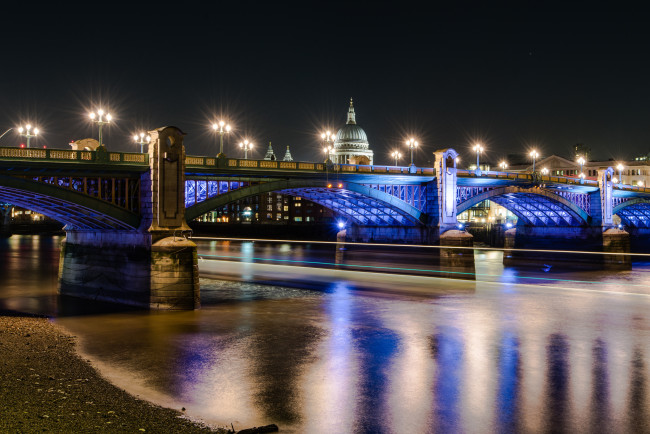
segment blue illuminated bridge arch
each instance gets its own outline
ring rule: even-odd
[[[418,209],[394,196],[373,188],[364,185],[348,182],[339,182],[331,188],[327,187],[322,180],[297,179],[293,180],[281,180],[258,184],[231,191],[208,199],[186,208],[186,219],[190,221],[210,211],[247,197],[273,192],[293,196],[300,196],[330,209],[360,225],[393,226],[421,226],[427,223],[427,215]]]
[[[630,227],[645,228],[650,228],[650,199],[646,198],[636,198],[628,200],[619,204],[613,208],[613,214],[617,215],[621,218],[621,222],[626,226]]]
[[[70,229],[89,230],[135,230],[140,224],[140,216],[130,211],[100,199],[68,189],[22,178],[0,175],[0,201],[7,202],[40,213],[67,225]]]
[[[509,210],[527,225],[536,226],[583,226],[588,225],[590,218],[589,214],[572,202],[553,192],[539,188],[525,188],[513,186],[494,188],[465,200],[457,205],[457,214],[461,213],[485,200],[490,200]]]

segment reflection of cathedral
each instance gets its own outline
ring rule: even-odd
[[[373,151],[369,149],[369,143],[365,131],[356,124],[355,113],[352,100],[350,98],[350,105],[347,120],[347,124],[338,131],[334,145],[334,149],[332,153],[332,161],[337,164],[362,164],[364,165],[373,164]]]

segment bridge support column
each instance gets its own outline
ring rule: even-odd
[[[11,215],[13,206],[9,204],[0,204],[0,238],[7,238],[12,235],[11,228],[11,219],[12,219]]]
[[[598,171],[599,191],[591,194],[590,200],[592,220],[593,225],[598,225],[603,229],[602,238],[602,244],[603,252],[612,254],[604,255],[602,259],[603,266],[608,269],[631,269],[631,257],[624,254],[630,252],[630,234],[626,231],[614,228],[613,219],[613,168],[609,167],[607,169]]]
[[[190,230],[185,221],[184,180],[185,151],[183,145],[183,133],[175,127],[164,127],[150,132],[151,140],[149,146],[150,170],[141,176],[141,207],[142,223],[136,231],[79,231],[66,226],[66,237],[61,250],[59,289],[61,294],[156,309],[194,309],[200,306],[197,254],[196,245],[182,235]]]
[[[475,280],[475,266],[473,244],[473,236],[465,231],[455,230],[449,230],[440,235],[440,246],[450,246],[450,248],[440,248],[440,270],[444,273],[440,273],[443,277]]]
[[[631,256],[625,253],[630,253],[630,234],[626,231],[614,228],[610,228],[603,232],[603,251],[606,253],[611,253],[603,256],[603,264],[606,269],[631,269]]]
[[[475,279],[475,270],[474,251],[466,247],[473,247],[473,236],[466,231],[458,229],[457,212],[457,184],[456,161],[458,154],[453,148],[434,151],[436,180],[432,182],[427,190],[433,194],[427,198],[427,213],[430,217],[430,224],[435,228],[440,246],[447,246],[451,248],[440,248],[440,255],[439,265],[443,277],[467,279]]]

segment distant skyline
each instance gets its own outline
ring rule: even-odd
[[[426,164],[435,149],[453,147],[466,158],[472,158],[471,145],[479,140],[487,148],[484,158],[496,162],[505,155],[537,148],[542,155],[567,155],[574,144],[583,143],[592,149],[594,159],[627,158],[650,151],[649,32],[638,11],[564,5],[560,10],[544,5],[526,5],[507,9],[436,6],[433,13],[415,8],[378,5],[374,3],[333,3],[289,7],[278,3],[223,5],[184,5],[168,9],[128,5],[76,7],[49,4],[28,12],[13,5],[7,13],[22,18],[8,21],[0,28],[0,37],[7,42],[0,77],[0,133],[28,121],[42,129],[42,138],[32,144],[66,148],[68,141],[97,136],[86,113],[101,106],[115,116],[114,125],[104,131],[109,149],[139,151],[131,136],[136,132],[172,124],[185,131],[188,154],[215,155],[219,148],[209,124],[224,117],[236,130],[224,149],[229,156],[241,156],[236,144],[244,136],[257,144],[253,157],[262,159],[270,140],[279,155],[290,145],[294,160],[313,160],[323,157],[319,135],[326,129],[335,131],[345,124],[349,97],[354,98],[358,124],[366,131],[377,164],[392,164],[391,152],[399,148],[406,157],[405,138],[415,136],[422,145],[416,156],[416,164]],[[12,131],[0,140],[1,146],[18,145],[18,136]]]

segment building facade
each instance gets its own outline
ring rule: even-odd
[[[256,223],[279,224],[301,224],[328,223],[333,221],[335,216],[332,210],[298,196],[291,196],[271,192],[242,199],[204,214],[196,220],[200,222],[221,223]]]

